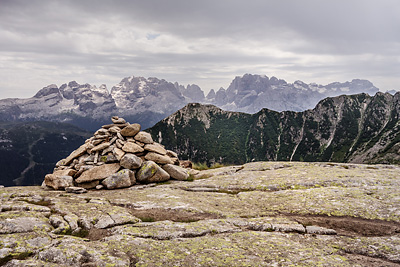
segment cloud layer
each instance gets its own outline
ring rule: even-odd
[[[42,87],[52,83],[59,85],[72,80],[99,85],[105,82],[109,89],[123,78],[130,75],[162,78],[184,84],[195,83],[207,91],[212,88],[227,87],[234,77],[245,73],[260,74],[282,78],[292,82],[297,79],[325,84],[335,81],[343,82],[355,78],[368,79],[383,91],[394,89],[400,90],[400,7],[396,0],[338,0],[334,1],[298,0],[269,1],[263,0],[207,0],[197,1],[175,0],[149,0],[143,1],[115,0],[111,1],[101,0],[70,1],[38,0],[23,1],[15,0],[1,0],[0,10],[0,98],[13,97],[29,97]]]

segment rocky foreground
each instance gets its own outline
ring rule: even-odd
[[[192,182],[171,180],[163,184],[137,185],[129,188],[113,190],[90,190],[85,194],[74,194],[63,191],[45,190],[40,187],[16,187],[0,188],[1,209],[0,218],[0,265],[9,266],[400,266],[400,170],[398,166],[284,162],[261,162],[203,171],[197,174]]]

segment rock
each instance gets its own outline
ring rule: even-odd
[[[85,188],[81,187],[77,187],[71,186],[73,187],[67,187],[66,186],[65,191],[69,193],[73,193],[78,194],[87,193],[87,190]]]
[[[127,153],[121,158],[120,165],[123,167],[127,169],[137,169],[141,167],[142,163],[142,162],[141,158],[140,158],[135,155],[130,153]]]
[[[121,118],[120,118],[117,116],[113,116],[111,119],[114,124],[122,124],[126,123],[125,119]]]
[[[159,153],[152,152],[150,152],[146,154],[145,159],[151,161],[153,161],[159,164],[174,164],[170,157],[158,154]]]
[[[61,176],[74,176],[77,172],[76,170],[72,169],[66,169],[64,170],[60,170],[53,172],[54,175]]]
[[[62,216],[55,214],[54,214],[50,216],[49,219],[50,224],[55,228],[63,228],[61,229],[65,230],[69,227],[68,223],[64,220]]]
[[[178,158],[178,157],[177,153],[173,152],[175,151],[167,150],[167,154],[166,155],[172,158]]]
[[[97,189],[95,190],[100,190],[104,188],[104,186],[100,184],[95,187]]]
[[[141,128],[140,124],[135,123],[127,126],[120,131],[121,135],[127,137],[132,137],[136,135],[136,134],[140,132]]]
[[[147,144],[152,144],[153,142],[153,140],[150,134],[150,133],[145,132],[141,131],[135,135],[134,139],[140,142]]]
[[[180,166],[182,166],[184,168],[188,168],[192,169],[192,162],[188,160],[181,160],[183,161],[179,161]]]
[[[118,162],[118,161],[117,157],[111,154],[112,155],[104,155],[99,158],[100,163],[101,162],[108,163],[114,163]]]
[[[135,174],[136,173],[128,169],[124,169],[120,171],[119,172],[112,175],[103,180],[102,183],[107,189],[113,189],[130,187],[136,183]]]
[[[93,181],[85,183],[78,183],[77,186],[80,187],[84,188],[85,189],[90,189],[95,188],[98,184],[99,186],[99,181],[97,180],[95,181]]]
[[[128,153],[139,153],[144,151],[144,149],[140,146],[134,143],[130,142],[126,142],[122,148],[122,150]]]
[[[162,155],[166,155],[167,153],[167,151],[161,144],[155,143],[151,144],[146,144],[144,147],[144,149],[151,152],[155,152]]]
[[[110,143],[109,142],[105,142],[103,143],[102,143],[98,145],[91,149],[91,153],[104,150],[105,149],[109,147],[110,145]]]
[[[32,232],[35,230],[48,230],[50,229],[50,225],[46,222],[40,219],[41,218],[29,217],[19,217],[17,218],[7,218],[0,221],[0,234],[6,234],[21,233]]]
[[[338,233],[335,230],[322,227],[316,226],[306,226],[306,232],[309,234],[326,235],[335,235]]]
[[[126,153],[122,150],[118,148],[114,148],[113,153],[115,157],[116,157],[119,162],[121,159],[125,154]]]
[[[84,154],[85,154],[88,149],[89,149],[90,145],[90,143],[86,143],[82,145],[79,148],[74,151],[63,161],[63,165],[69,165],[75,158],[79,157]]]
[[[188,171],[183,168],[182,167],[170,164],[167,164],[161,167],[169,174],[171,178],[178,180],[184,181],[188,179],[189,177]]]
[[[145,162],[137,173],[136,176],[137,181],[141,183],[146,183],[161,182],[169,180],[170,177],[171,176],[154,162],[152,161],[148,161],[146,162]]]
[[[71,176],[61,176],[53,174],[47,174],[44,181],[45,181],[46,186],[50,187],[56,190],[63,189],[67,187],[73,186],[73,177]]]
[[[105,179],[107,177],[117,172],[120,168],[120,164],[118,163],[114,163],[112,164],[105,164],[101,166],[97,166],[82,173],[76,180],[77,183],[91,182],[92,181]]]
[[[117,127],[118,126],[113,126],[109,128],[109,132],[115,134],[116,134],[121,131],[121,128]]]

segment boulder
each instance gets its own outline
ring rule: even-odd
[[[151,161],[153,161],[159,164],[174,164],[170,157],[153,152],[150,152],[146,154],[145,159]]]
[[[146,161],[139,170],[136,175],[136,180],[141,183],[146,183],[163,182],[169,180],[170,176],[170,175],[154,162],[152,161]]]
[[[130,187],[136,183],[135,174],[136,173],[128,169],[124,169],[108,177],[102,181],[102,184],[108,189],[113,189]]]
[[[142,143],[148,144],[152,144],[154,142],[150,134],[150,133],[145,132],[141,131],[135,135],[134,139]]]
[[[91,182],[92,181],[105,179],[107,177],[117,172],[120,168],[120,164],[118,163],[114,163],[112,164],[106,164],[99,166],[94,167],[82,173],[76,180],[77,183]]]
[[[167,164],[161,167],[169,174],[171,178],[178,180],[184,181],[188,180],[189,176],[189,174],[186,169],[182,168],[182,167],[170,164]]]
[[[144,151],[144,149],[140,146],[132,142],[127,142],[123,145],[122,150],[128,153],[139,153]]]
[[[121,135],[127,137],[132,137],[136,135],[136,134],[140,132],[141,128],[140,124],[135,123],[127,126],[120,131]]]
[[[137,169],[141,167],[142,163],[142,159],[135,155],[131,153],[127,153],[121,158],[120,165],[123,167],[127,169]]]
[[[95,152],[103,150],[109,147],[110,145],[110,143],[109,142],[106,142],[102,143],[98,145],[91,149],[92,154],[94,152]]]

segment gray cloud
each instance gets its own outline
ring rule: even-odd
[[[0,11],[0,98],[11,97],[29,97],[42,87],[53,82],[60,85],[71,80],[99,85],[105,82],[109,89],[127,75],[153,76],[183,83],[197,83],[205,90],[222,86],[227,87],[234,76],[246,73],[264,74],[292,81],[300,79],[306,82],[328,83],[335,81],[344,81],[356,78],[368,79],[383,90],[400,89],[400,27],[400,7],[395,0],[354,0],[350,1],[290,0],[275,1],[257,0],[242,1],[234,0],[209,0],[197,1],[175,0],[150,0],[144,1],[114,0],[59,1],[39,0],[22,1],[16,0],[1,0]]]

